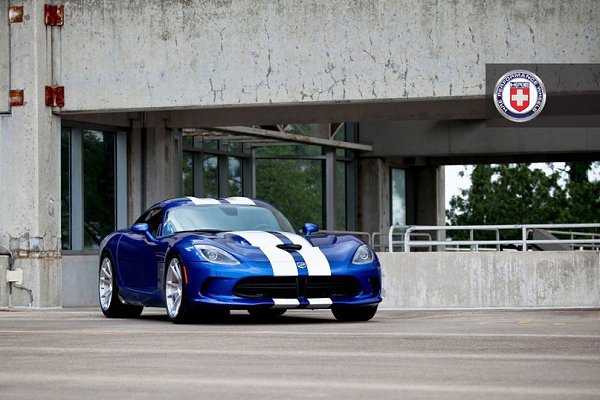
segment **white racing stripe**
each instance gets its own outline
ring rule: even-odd
[[[189,199],[196,205],[202,205],[217,204],[221,204],[219,200],[212,198],[202,198],[190,197],[186,197]]]
[[[331,271],[330,264],[320,248],[314,246],[304,238],[296,234],[285,232],[280,232],[295,244],[301,245],[302,249],[298,251],[305,261],[307,266],[308,274],[312,276],[331,276]]]
[[[273,308],[289,308],[298,307],[300,303],[299,304],[299,300],[295,299],[285,299],[273,298],[274,305]]]
[[[332,303],[332,299],[330,298],[308,298],[309,304],[308,308],[327,308],[331,307]]]
[[[268,259],[272,267],[274,276],[298,276],[298,272],[295,260],[291,254],[284,250],[277,248],[276,245],[284,243],[274,235],[267,232],[259,231],[245,231],[243,232],[233,232],[233,234],[239,235],[251,244],[252,246],[257,247],[263,252]]]
[[[225,199],[223,200],[225,200],[231,204],[240,205],[256,205],[256,204],[252,199],[244,197],[229,197]]]

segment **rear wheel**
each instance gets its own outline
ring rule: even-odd
[[[340,307],[332,308],[332,312],[334,316],[338,321],[343,322],[354,322],[367,321],[373,318],[377,311],[378,306],[377,305],[373,306],[368,306],[346,307]]]
[[[144,307],[123,304],[118,297],[119,290],[112,260],[107,254],[102,256],[99,268],[99,281],[98,285],[100,306],[103,313],[106,317],[113,318],[133,318],[138,317],[141,313]]]
[[[259,319],[270,319],[278,317],[284,314],[288,310],[279,308],[256,308],[252,309],[248,309],[248,313],[252,316]]]
[[[189,320],[190,314],[185,287],[182,262],[178,256],[174,256],[167,264],[167,269],[165,279],[165,286],[164,291],[165,295],[167,315],[172,322],[177,323],[187,322]]]

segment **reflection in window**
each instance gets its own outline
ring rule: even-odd
[[[218,197],[218,161],[217,156],[207,155],[203,157],[204,183],[204,197]]]
[[[311,222],[323,226],[323,203],[322,164],[321,160],[285,159],[258,159],[256,171],[257,175],[257,198],[271,203],[279,209],[290,221],[295,229],[300,228],[304,222]]]
[[[346,163],[338,161],[336,164],[336,195],[335,199],[336,203],[336,223],[335,230],[346,230]]]
[[[405,172],[403,169],[393,168],[391,170],[391,207],[392,225],[406,225],[406,205],[405,182]]]
[[[228,176],[229,196],[242,196],[242,173],[241,162],[240,158],[234,157],[228,157]]]
[[[182,172],[183,194],[185,196],[194,196],[194,189],[193,185],[194,181],[194,176],[193,172],[194,168],[193,159],[193,153],[184,151],[182,155]]]
[[[71,161],[70,152],[71,146],[70,133],[70,129],[62,129],[61,134],[61,233],[62,249],[71,249],[70,211],[71,197],[70,170]]]
[[[83,130],[83,182],[84,196],[83,200],[84,220],[84,248],[97,248],[104,237],[115,229],[115,134],[111,132],[106,132],[90,130]]]

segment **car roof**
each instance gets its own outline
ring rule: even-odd
[[[173,198],[165,200],[154,205],[149,208],[154,208],[159,207],[164,209],[168,209],[184,205],[217,205],[221,204],[225,205],[227,204],[238,205],[259,206],[263,207],[274,208],[271,204],[260,200],[253,199],[246,197],[211,198],[199,198],[190,196],[190,197]]]

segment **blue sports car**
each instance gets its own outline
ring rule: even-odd
[[[141,215],[131,228],[112,233],[102,241],[100,249],[99,282],[99,299],[102,312],[108,317],[138,317],[144,307],[166,307],[168,318],[175,323],[188,321],[192,317],[228,314],[231,309],[242,309],[257,317],[276,317],[291,309],[307,309],[330,308],[338,321],[367,321],[374,316],[381,298],[381,274],[379,261],[370,246],[350,235],[319,234],[316,224],[304,224],[303,235],[296,234],[284,215],[268,203],[243,197],[220,199],[187,197],[167,200],[153,206]]]

